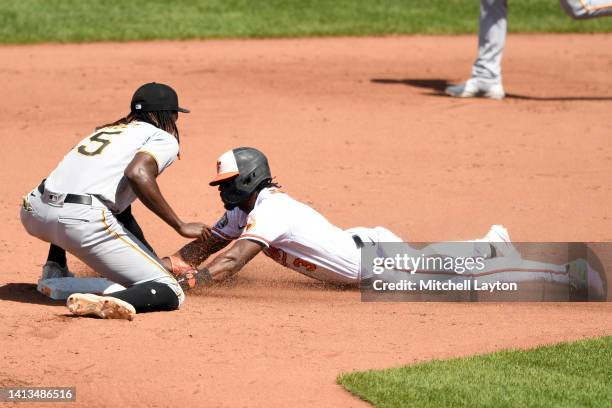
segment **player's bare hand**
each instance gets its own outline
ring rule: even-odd
[[[195,223],[182,223],[177,230],[180,235],[187,238],[193,238],[205,240],[211,237],[211,230],[209,226],[205,224],[201,223],[193,222]]]

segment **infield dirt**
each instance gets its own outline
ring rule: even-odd
[[[340,227],[383,225],[410,241],[464,240],[484,235],[492,223],[505,224],[515,241],[612,241],[611,175],[612,35],[510,35],[504,62],[505,84],[510,97],[503,101],[450,99],[439,94],[446,82],[467,79],[476,49],[475,36],[130,43],[123,44],[0,46],[2,96],[0,122],[2,149],[0,212],[0,310],[1,386],[77,386],[77,406],[366,406],[334,383],[337,373],[349,370],[387,367],[426,360],[612,334],[611,304],[541,304],[361,303],[358,291],[334,289],[283,269],[261,255],[229,285],[190,295],[180,312],[138,315],[133,322],[72,318],[62,303],[50,302],[34,290],[48,246],[25,234],[18,217],[20,197],[36,186],[75,143],[96,127],[126,114],[133,90],[150,80],[171,84],[192,113],[180,117],[182,156],[160,179],[161,189],[182,218],[212,223],[223,212],[216,190],[207,186],[219,154],[240,144],[258,147],[269,156],[273,172],[287,193],[315,207]],[[169,254],[186,242],[138,203],[134,213],[159,254]],[[92,274],[71,257],[71,268],[79,274]]]

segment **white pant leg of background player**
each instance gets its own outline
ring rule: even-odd
[[[158,282],[168,286],[176,293],[180,304],[184,299],[184,294],[175,279],[168,273],[154,254],[118,222],[110,211],[101,204],[89,206],[78,204],[50,203],[35,190],[28,196],[30,211],[21,208],[22,222],[28,233],[44,241],[58,245],[74,255],[94,270],[110,280],[127,287],[146,282]]]
[[[575,19],[585,19],[608,16],[612,15],[612,0],[559,0],[562,7],[569,16]]]
[[[502,57],[505,45],[507,28],[507,0],[481,0],[480,7],[479,43],[478,56],[472,68],[472,77],[477,79],[479,83],[489,85],[500,84],[502,80],[501,67]]]

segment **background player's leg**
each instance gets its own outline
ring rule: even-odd
[[[472,78],[477,79],[478,83],[489,86],[502,83],[501,65],[503,52],[505,46],[507,27],[507,0],[481,0],[480,13],[479,42],[479,46],[478,57],[473,66],[472,73]]]
[[[562,7],[569,16],[575,19],[587,19],[608,16],[612,16],[612,0],[559,0]]]
[[[501,65],[502,56],[505,44],[507,25],[507,0],[481,0],[480,5],[479,43],[478,56],[472,68],[472,77],[464,83],[447,87],[445,93],[455,97],[468,97],[481,96],[493,99],[501,99],[505,97],[505,92],[502,84]]]

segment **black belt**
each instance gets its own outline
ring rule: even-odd
[[[92,200],[91,196],[87,195],[66,194],[64,201],[64,203],[69,203],[87,205],[92,205]],[[40,184],[37,189],[41,194],[44,194],[45,186],[45,179]]]
[[[352,238],[356,245],[358,249],[362,248],[364,245],[364,243],[362,239],[357,235],[353,235]]]

